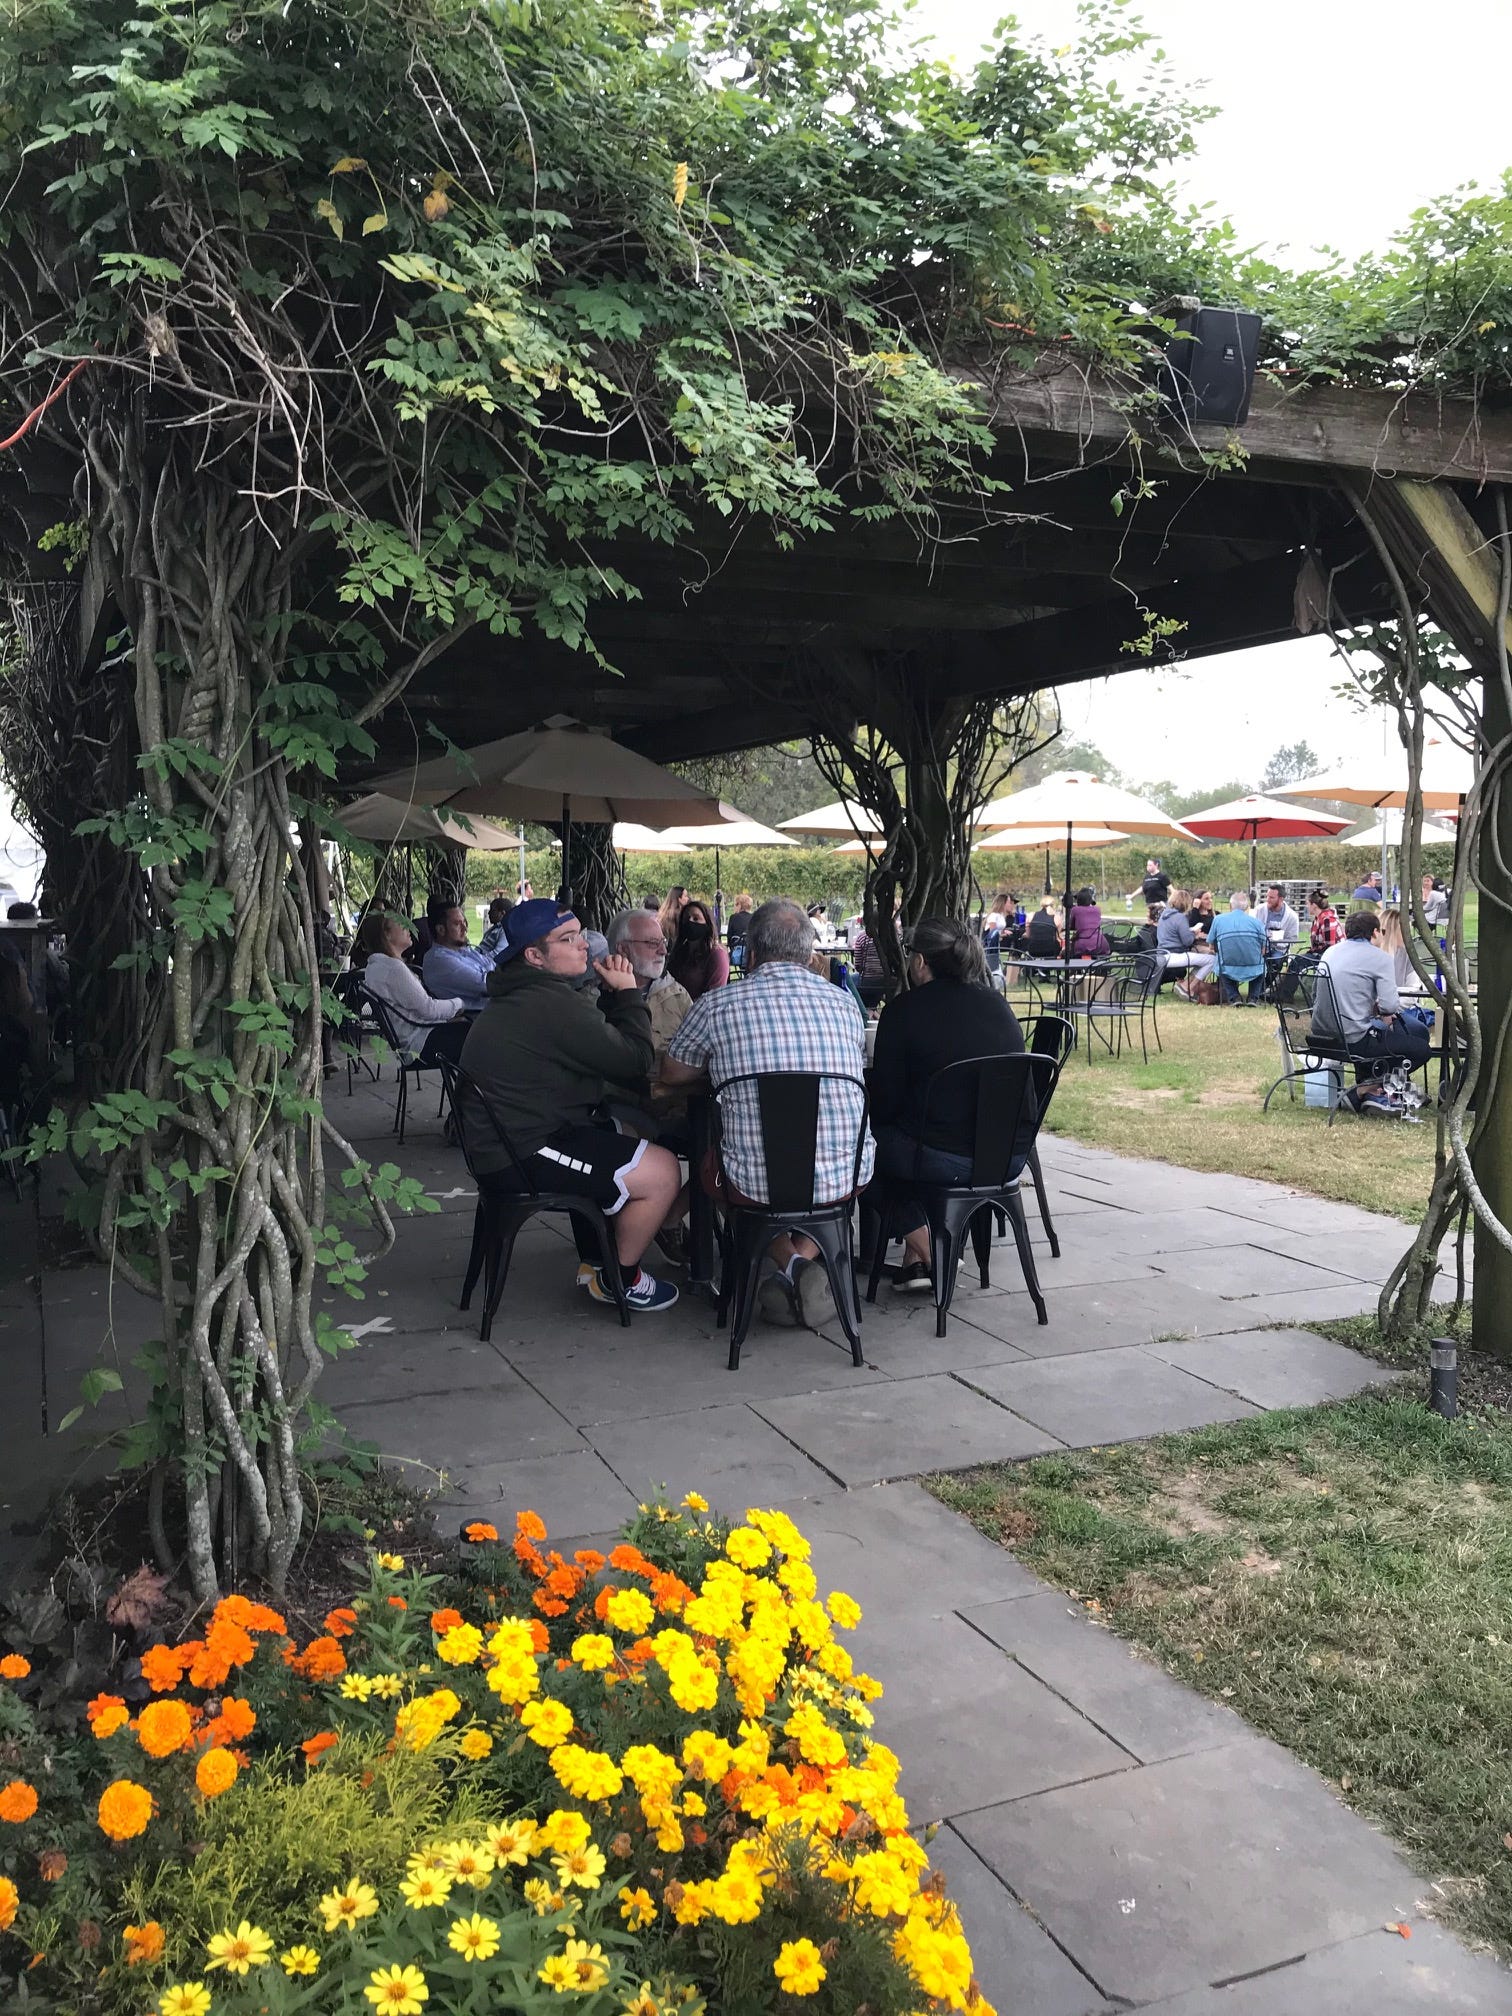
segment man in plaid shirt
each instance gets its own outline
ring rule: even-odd
[[[865,1071],[864,1018],[848,990],[836,987],[810,969],[815,933],[801,906],[776,898],[755,911],[746,935],[746,976],[739,984],[711,991],[696,1001],[668,1048],[662,1081],[675,1086],[707,1078],[715,1092],[728,1080],[752,1073],[813,1072],[862,1080]],[[863,1120],[863,1096],[859,1086],[828,1081],[820,1086],[814,1197],[821,1204],[848,1197],[871,1177],[874,1144],[866,1132],[858,1180],[855,1151]],[[778,1271],[760,1290],[760,1307],[769,1320],[817,1328],[836,1314],[828,1282],[813,1241],[783,1237],[773,1242],[772,1259]],[[720,1103],[724,1165],[729,1181],[746,1197],[759,1202],[767,1196],[757,1086],[735,1085]]]

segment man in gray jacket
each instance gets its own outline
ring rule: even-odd
[[[549,899],[531,899],[510,912],[488,984],[488,1004],[469,1032],[459,1061],[493,1107],[513,1149],[539,1188],[581,1195],[614,1219],[617,1251],[631,1309],[660,1310],[677,1302],[677,1290],[639,1267],[641,1257],[672,1208],[681,1187],[680,1167],[669,1151],[594,1123],[593,1114],[606,1099],[644,1085],[654,1059],[649,1015],[629,961],[611,954],[594,964],[604,997],[577,991],[587,969],[587,939],[578,919]],[[478,1100],[465,1100],[464,1118],[473,1159],[485,1181],[505,1191],[520,1189],[509,1155]],[[594,1300],[613,1303],[613,1289],[596,1269],[586,1283]]]
[[[1318,1035],[1346,1041],[1360,1081],[1345,1100],[1355,1111],[1397,1111],[1395,1103],[1382,1097],[1385,1073],[1402,1064],[1409,1072],[1427,1061],[1433,1048],[1430,1031],[1422,1022],[1404,1017],[1392,958],[1379,943],[1380,917],[1373,909],[1354,911],[1346,921],[1344,938],[1323,954],[1319,971],[1328,977],[1319,987],[1311,1024]]]

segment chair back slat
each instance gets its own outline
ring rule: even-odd
[[[1026,1161],[1048,1108],[1061,1065],[1050,1055],[1025,1052],[958,1060],[933,1074],[925,1091],[924,1130],[927,1135],[931,1114],[944,1091],[965,1079],[970,1082],[974,1107],[971,1188],[1000,1190]]]
[[[852,1167],[851,1194],[858,1190],[867,1134],[867,1100],[864,1080],[847,1073],[770,1072],[733,1075],[712,1088],[716,1121],[723,1122],[722,1097],[736,1086],[755,1085],[767,1192],[764,1206],[784,1216],[828,1209],[834,1200],[815,1201],[821,1095],[825,1084],[853,1086],[859,1094],[860,1113]]]
[[[470,1175],[481,1185],[498,1171],[481,1172],[477,1160],[478,1149],[488,1146],[500,1147],[506,1156],[514,1182],[530,1197],[539,1196],[539,1187],[527,1163],[519,1156],[496,1106],[478,1080],[461,1065],[442,1057],[438,1063],[456,1119],[464,1159]]]

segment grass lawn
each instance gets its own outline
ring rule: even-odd
[[[1078,1050],[1063,1069],[1048,1128],[1089,1144],[1205,1170],[1238,1173],[1287,1183],[1331,1199],[1357,1204],[1413,1222],[1420,1219],[1432,1178],[1435,1130],[1430,1117],[1418,1126],[1342,1114],[1330,1130],[1324,1109],[1310,1109],[1279,1094],[1267,1115],[1260,1112],[1264,1092],[1282,1068],[1274,1008],[1200,1008],[1162,996],[1160,1009],[1163,1050],[1142,1063],[1137,1043],[1115,1062],[1102,1053],[1089,1065]]]
[[[1140,1443],[927,1479],[935,1494],[1201,1692],[1221,1699],[1333,1781],[1352,1805],[1381,1825],[1413,1857],[1444,1920],[1512,1954],[1512,1417],[1495,1411],[1474,1422],[1444,1423],[1415,1398],[1373,1396]]]

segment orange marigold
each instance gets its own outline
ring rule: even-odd
[[[17,1680],[27,1677],[32,1669],[29,1661],[19,1654],[11,1653],[0,1657],[0,1677],[9,1680]]]
[[[165,1939],[163,1928],[157,1920],[149,1919],[140,1927],[128,1924],[124,1929],[123,1940],[126,1962],[129,1967],[154,1964],[163,1954]]]
[[[101,1794],[97,1809],[97,1821],[102,1831],[113,1840],[122,1841],[135,1838],[145,1831],[153,1815],[153,1801],[151,1793],[143,1786],[129,1779],[118,1779],[107,1786]]]
[[[229,1696],[222,1699],[219,1715],[211,1726],[215,1728],[220,1738],[235,1741],[242,1740],[251,1735],[258,1719],[250,1703],[244,1699]]]
[[[117,1696],[101,1694],[90,1701],[86,1710],[92,1732],[97,1740],[105,1740],[130,1721],[129,1711],[123,1699]]]
[[[559,1617],[566,1614],[569,1606],[565,1601],[551,1595],[544,1590],[538,1590],[533,1597],[533,1602],[543,1615],[550,1617]]]
[[[465,1621],[461,1613],[453,1608],[445,1607],[433,1612],[430,1620],[432,1631],[440,1636],[449,1630],[460,1627]]]
[[[176,1649],[165,1645],[155,1645],[141,1656],[141,1674],[153,1692],[167,1692],[178,1686],[186,1666],[199,1648],[197,1642]]]
[[[618,1571],[639,1574],[655,1572],[638,1549],[629,1543],[621,1543],[613,1548],[608,1557],[608,1564]]]
[[[516,1525],[518,1536],[536,1542],[543,1541],[547,1536],[547,1527],[539,1515],[532,1510],[522,1510],[516,1514]]]
[[[9,1877],[0,1875],[0,1931],[8,1930],[14,1922],[19,1905],[19,1893],[15,1884]]]
[[[25,1780],[15,1779],[0,1787],[0,1820],[16,1824],[24,1823],[34,1815],[38,1806],[38,1795],[34,1787]]]
[[[202,1647],[198,1648],[188,1670],[188,1679],[196,1687],[213,1688],[223,1685],[233,1668],[250,1662],[255,1656],[256,1646],[248,1631],[233,1620],[218,1619],[213,1622]]]
[[[308,1765],[313,1764],[322,1756],[339,1742],[339,1734],[333,1731],[322,1731],[306,1740],[300,1745]]]
[[[546,1626],[537,1619],[531,1619],[529,1623],[532,1648],[537,1655],[546,1653],[550,1644],[550,1635]]]
[[[341,1607],[329,1611],[324,1620],[325,1631],[333,1637],[340,1639],[352,1634],[358,1621],[356,1611],[349,1607]]]
[[[482,1521],[474,1521],[467,1524],[464,1530],[464,1537],[469,1541],[474,1543],[497,1542],[499,1538],[498,1528],[490,1522]]]
[[[314,1680],[334,1679],[346,1671],[346,1660],[340,1645],[332,1636],[316,1637],[293,1662],[295,1669],[305,1677]]]
[[[207,1798],[215,1798],[230,1788],[238,1774],[237,1760],[228,1749],[218,1747],[207,1750],[198,1761],[195,1774],[198,1791]]]
[[[156,1758],[165,1758],[184,1748],[190,1742],[193,1727],[187,1706],[179,1700],[153,1701],[142,1709],[136,1724],[137,1740],[145,1753]]]
[[[243,1595],[234,1593],[218,1602],[212,1617],[211,1628],[213,1632],[217,1624],[232,1624],[248,1632],[258,1632],[282,1635],[288,1630],[284,1616],[268,1606],[249,1599]]]
[[[406,1599],[397,1595],[389,1595],[386,1599],[388,1606],[406,1612],[408,1607]]]

